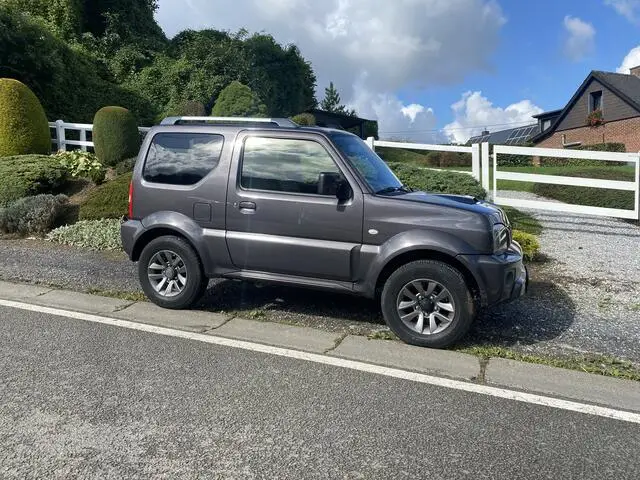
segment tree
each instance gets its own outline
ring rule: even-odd
[[[247,86],[237,81],[234,81],[223,89],[216,102],[212,111],[212,116],[233,117],[250,117],[255,116],[262,117],[266,116],[266,106],[262,103],[257,95]]]
[[[336,113],[345,115],[356,116],[355,110],[348,110],[345,106],[341,104],[341,100],[340,95],[332,82],[331,81],[329,87],[325,88],[325,97],[321,103],[321,109],[328,112]]]

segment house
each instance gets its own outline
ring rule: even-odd
[[[526,145],[531,139],[533,137],[539,133],[539,127],[537,123],[528,125],[495,132],[491,132],[485,130],[479,135],[472,137],[467,141],[467,145],[471,145],[477,143],[488,142],[495,145],[510,145],[519,146]]]
[[[628,151],[640,151],[640,66],[631,69],[631,74],[624,74],[596,71],[590,73],[563,109],[547,112],[534,116],[538,121],[539,133],[530,140],[538,147],[557,148],[583,146],[606,143],[623,143]]]
[[[369,136],[377,137],[377,122],[355,116],[316,109],[310,109],[303,112],[311,114],[315,117],[316,125],[322,127],[333,128],[347,130],[354,133],[364,140]]]

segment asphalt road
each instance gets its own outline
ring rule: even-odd
[[[636,424],[500,399],[292,359],[2,307],[0,316],[0,478],[283,478],[412,479],[469,478],[636,479],[640,470],[640,428]]]

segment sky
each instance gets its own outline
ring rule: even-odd
[[[640,0],[252,0],[160,0],[156,18],[169,38],[184,29],[212,28],[234,32],[240,29],[271,34],[282,44],[295,43],[313,66],[318,80],[317,96],[320,101],[330,81],[334,82],[345,104],[354,108],[361,117],[379,120],[380,138],[424,142],[462,142],[485,129],[495,131],[536,122],[530,115],[563,107],[592,69],[628,73],[629,68],[640,64]]]

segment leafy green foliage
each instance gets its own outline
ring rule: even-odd
[[[532,261],[536,259],[539,254],[540,245],[538,240],[535,235],[517,230],[513,230],[513,239],[521,245],[524,259],[528,261]]]
[[[103,219],[101,220],[90,220],[80,221],[72,225],[60,227],[50,232],[47,236],[47,240],[58,243],[94,250],[118,250],[122,248],[120,236],[120,221],[116,219]]]
[[[297,124],[303,126],[315,126],[316,124],[316,120],[313,114],[307,113],[300,113],[302,114],[295,115],[291,120]]]
[[[97,189],[90,193],[85,202],[80,206],[79,215],[79,220],[96,220],[106,218],[118,219],[127,213],[128,209],[128,195],[132,174],[128,173],[120,176],[98,187]]]
[[[401,182],[415,190],[433,193],[440,193],[466,195],[470,195],[480,199],[486,199],[486,192],[474,178],[467,174],[450,172],[429,170],[410,164],[395,163],[389,165]]]
[[[237,81],[233,81],[221,92],[212,110],[212,116],[231,117],[262,117],[266,116],[266,107],[259,98],[248,86],[244,85]]]
[[[542,184],[536,183],[533,187],[532,192],[538,195],[568,203],[599,207],[627,209],[634,210],[634,192],[626,191],[571,186]],[[609,179],[634,182],[634,168],[599,166],[601,167],[573,167],[555,168],[556,174],[576,177]]]
[[[39,101],[32,91],[25,85],[17,80],[2,78],[0,82],[0,157],[17,155],[34,154],[48,154],[51,150],[51,136],[46,115]]]
[[[130,158],[136,155],[139,149],[140,143],[140,137],[135,117],[125,108],[112,106],[103,108],[96,113],[93,123],[93,139],[95,151],[98,158],[104,165],[113,166],[125,159]]]
[[[22,198],[14,202],[5,208],[0,209],[0,231],[7,233],[16,233],[22,235],[43,235],[53,228],[64,214],[69,199],[64,195],[60,195],[42,194],[40,195]]]
[[[106,170],[98,160],[96,155],[92,153],[80,150],[72,151],[59,151],[55,156],[62,166],[67,169],[73,178],[87,178],[91,180],[97,185],[101,184],[104,180],[106,174]]]
[[[325,89],[325,97],[321,103],[320,108],[325,111],[335,113],[353,116],[357,116],[355,110],[348,110],[345,106],[341,104],[341,99],[340,95],[332,82],[330,82],[330,86]]]
[[[55,193],[67,182],[68,171],[50,156],[26,155],[1,158],[0,163],[0,208],[20,198],[43,193]]]
[[[412,163],[424,165],[427,165],[426,154],[404,149],[398,148],[376,147],[376,152],[386,163]]]
[[[120,162],[114,167],[115,171],[118,176],[123,174],[132,172],[134,168],[135,164],[137,160],[137,157],[131,157],[133,158],[126,159]]]
[[[559,166],[557,167],[568,166],[578,167],[591,166],[601,167],[608,166],[620,166],[625,164],[618,162],[608,162],[596,160],[571,159],[567,158],[562,158],[542,157],[540,160],[540,166]],[[624,143],[600,143],[602,144],[583,145],[576,147],[574,147],[570,150],[584,150],[610,152],[626,152],[626,147]]]

